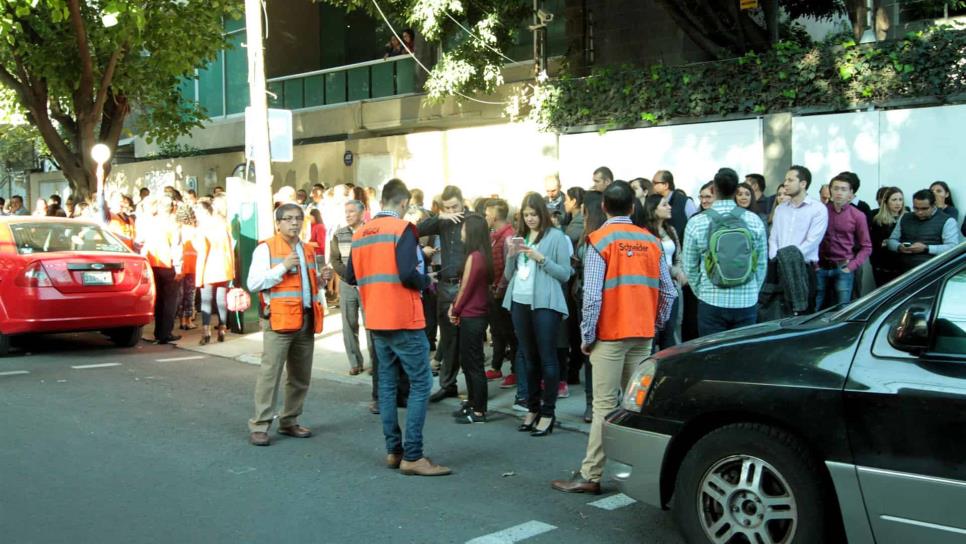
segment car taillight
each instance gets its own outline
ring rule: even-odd
[[[28,266],[18,278],[16,282],[18,286],[25,287],[51,287],[52,285],[49,277],[40,262],[35,262]]]
[[[141,267],[142,274],[141,272],[140,284],[145,285],[150,284],[152,280],[152,270],[150,266],[145,265]]]
[[[656,369],[656,362],[649,358],[642,362],[632,376],[624,395],[621,405],[625,410],[636,412],[641,412],[650,390],[654,377]]]

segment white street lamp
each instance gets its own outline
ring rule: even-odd
[[[100,210],[99,216],[106,221],[105,209],[106,211],[106,198],[104,194],[104,165],[110,160],[111,154],[110,148],[104,144],[100,143],[95,145],[91,149],[91,157],[97,164],[96,172],[97,182],[97,198]]]

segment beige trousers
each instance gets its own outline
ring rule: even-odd
[[[597,341],[591,352],[590,359],[593,370],[593,415],[586,454],[581,467],[581,474],[586,480],[599,482],[602,476],[605,460],[602,441],[603,423],[606,416],[617,407],[620,392],[625,386],[638,365],[651,354],[652,339],[628,339],[619,341]]]
[[[314,348],[314,330],[312,314],[308,312],[303,320],[303,327],[298,332],[282,334],[271,330],[267,320],[261,319],[263,335],[263,353],[254,393],[255,415],[249,422],[250,432],[268,432],[274,417],[283,369],[286,370],[285,395],[282,412],[279,416],[279,426],[284,428],[296,425],[298,417],[301,413],[310,383]]]

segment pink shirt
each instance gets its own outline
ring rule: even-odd
[[[820,247],[820,259],[831,261],[849,261],[847,268],[853,272],[863,264],[871,256],[872,246],[866,216],[851,204],[846,204],[840,211],[836,211],[833,203],[829,202],[827,206],[828,216],[828,225],[826,233]]]

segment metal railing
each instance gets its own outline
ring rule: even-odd
[[[269,96],[270,106],[293,110],[377,98],[393,96],[416,92],[416,65],[414,60],[409,54],[392,57],[309,72],[267,79],[268,90],[275,96]]]

